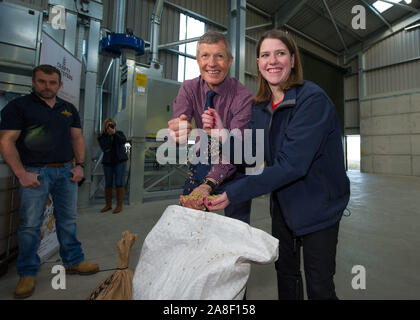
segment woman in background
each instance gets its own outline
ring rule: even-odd
[[[99,144],[104,154],[102,161],[105,179],[105,197],[106,205],[100,212],[105,212],[112,209],[112,200],[114,176],[115,176],[115,180],[117,205],[113,212],[114,214],[119,213],[122,209],[124,194],[123,178],[125,169],[125,163],[128,159],[125,148],[126,138],[123,132],[116,130],[116,123],[113,119],[109,118],[104,121],[101,134],[98,138]]]

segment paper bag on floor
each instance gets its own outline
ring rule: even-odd
[[[256,229],[241,221],[216,214],[173,205],[167,208],[160,219],[147,236],[144,242],[138,264],[136,268],[133,280],[133,299],[146,300],[167,300],[242,299],[244,294],[251,267],[249,263],[268,264],[278,259],[278,240],[262,230]]]
[[[117,246],[119,253],[118,266],[118,270],[104,280],[91,294],[88,299],[91,300],[132,300],[132,282],[134,270],[128,268],[131,248],[138,236],[137,234],[132,234],[128,231],[124,231],[122,234],[122,239],[118,241]]]

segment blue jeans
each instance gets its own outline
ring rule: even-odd
[[[20,184],[19,189],[21,200],[21,204],[19,214],[21,222],[18,231],[18,237],[19,249],[17,263],[17,271],[20,277],[35,276],[40,267],[40,259],[37,253],[41,240],[40,231],[42,225],[45,206],[48,195],[52,195],[57,236],[60,246],[60,253],[64,266],[69,267],[77,265],[84,260],[84,255],[80,243],[76,237],[77,201],[78,184],[69,180],[73,174],[69,171],[73,168],[73,164],[69,163],[62,167],[57,168],[47,167],[33,167],[25,166],[26,171],[39,174],[38,179],[41,185],[36,189],[23,188]]]
[[[123,180],[125,169],[125,162],[122,162],[115,165],[103,165],[104,174],[105,178],[105,188],[113,188],[114,176],[115,174],[115,184],[116,188],[124,187],[123,186]]]

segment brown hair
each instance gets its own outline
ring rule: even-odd
[[[290,89],[292,86],[301,85],[303,84],[303,71],[299,51],[297,46],[293,38],[281,30],[277,30],[273,29],[268,31],[263,34],[258,43],[256,49],[256,55],[258,59],[262,42],[266,39],[277,39],[281,41],[285,44],[289,51],[291,56],[294,55],[294,66],[292,69],[288,79],[285,83],[280,86],[284,90]],[[258,79],[258,92],[253,101],[257,103],[269,100],[271,99],[272,93],[268,83],[262,76],[257,65]]]
[[[108,124],[111,123],[116,127],[116,123],[115,120],[112,119],[112,118],[109,118],[105,119],[105,120],[102,125],[102,131],[105,133]]]
[[[199,48],[200,44],[204,43],[207,44],[214,44],[219,42],[220,41],[224,42],[225,45],[228,58],[230,59],[233,57],[232,52],[231,45],[227,37],[223,34],[219,32],[215,31],[208,31],[199,38],[197,45],[197,58],[199,58]]]
[[[41,71],[46,74],[50,75],[54,73],[58,74],[59,78],[59,82],[61,83],[61,74],[60,70],[53,66],[52,65],[44,64],[45,65],[40,65],[34,68],[32,72],[32,78],[34,81],[36,73],[36,72]]]

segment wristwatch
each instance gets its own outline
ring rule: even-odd
[[[82,168],[86,168],[85,167],[83,162],[76,162],[75,166],[76,165],[77,166],[81,166]]]
[[[210,186],[211,188],[211,192],[209,193],[213,193],[217,186],[216,185],[216,184],[207,178],[206,177],[203,181],[203,183]]]

